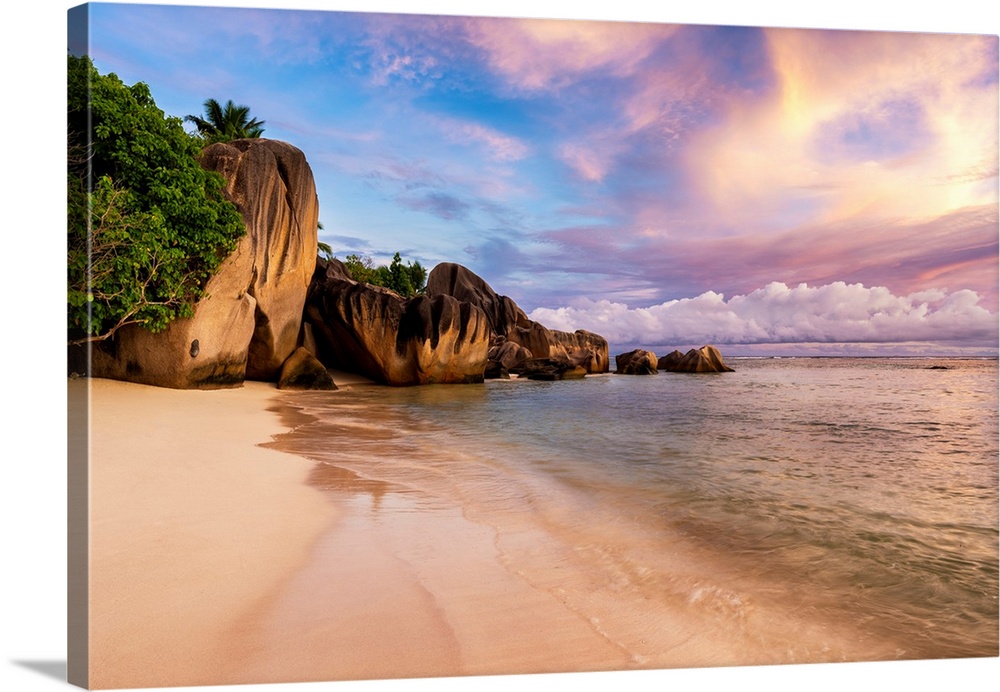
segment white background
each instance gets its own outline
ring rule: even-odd
[[[62,690],[66,651],[66,513],[64,317],[65,198],[64,193],[66,10],[77,3],[48,0],[17,0],[7,5],[1,25],[4,75],[1,115],[4,144],[0,167],[3,213],[0,217],[0,311],[4,413],[0,413],[3,439],[0,473],[3,542],[0,546],[0,632],[0,691]],[[955,0],[922,4],[876,0],[829,0],[824,4],[771,0],[702,2],[684,7],[644,0],[535,0],[425,1],[271,0],[183,2],[159,0],[159,4],[187,4],[653,21],[688,23],[976,33],[997,34],[997,10],[984,0]],[[694,689],[925,690],[991,687],[1000,679],[1000,658],[966,661],[853,664],[426,680],[231,686],[208,688],[248,692],[444,690],[525,690],[626,688],[630,690]]]

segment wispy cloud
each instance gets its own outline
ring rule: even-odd
[[[629,24],[610,22],[573,22],[538,19],[469,19],[464,24],[469,40],[483,51],[490,67],[504,78],[510,89],[527,92],[558,90],[584,79],[599,71],[619,77],[631,76],[659,42],[676,30],[675,26],[659,24]]]

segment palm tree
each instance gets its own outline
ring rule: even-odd
[[[245,138],[259,138],[264,130],[264,121],[250,118],[249,107],[244,105],[235,105],[231,99],[223,107],[214,99],[209,98],[204,104],[206,118],[188,114],[184,119],[195,124],[200,135],[208,142],[225,142]]]

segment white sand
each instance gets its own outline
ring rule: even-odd
[[[237,390],[179,391],[97,379],[92,386],[90,632],[90,686],[98,688],[190,685],[608,669],[626,667],[629,656],[552,595],[534,588],[498,563],[493,531],[465,519],[455,508],[415,508],[389,494],[386,503],[402,502],[370,513],[362,501],[340,500],[304,483],[314,462],[255,446],[281,431],[276,415],[267,411],[277,391],[269,385],[250,383]],[[341,386],[363,384],[365,379],[334,375]],[[84,379],[69,386],[86,387]]]
[[[90,503],[90,684],[95,687],[135,687],[210,683],[226,653],[226,637],[233,621],[303,564],[315,539],[336,519],[335,506],[302,482],[312,464],[306,460],[254,446],[281,431],[275,416],[265,410],[275,390],[269,385],[250,383],[239,389],[214,391],[179,391],[97,379],[89,381],[92,391]],[[88,386],[84,379],[69,386]]]

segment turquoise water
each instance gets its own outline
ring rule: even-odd
[[[556,566],[570,566],[560,590],[582,612],[609,593],[635,618],[682,612],[747,648],[783,649],[771,657],[750,656],[748,662],[996,656],[998,649],[998,378],[997,360],[845,359],[729,359],[735,373],[700,375],[663,373],[650,377],[603,375],[567,382],[493,381],[478,385],[409,388],[357,387],[342,392],[289,394],[285,399],[310,417],[280,442],[280,447],[350,471],[360,480],[329,492],[398,493],[411,499],[415,506],[461,506],[468,519],[495,527],[501,559],[527,578],[552,587]]]

